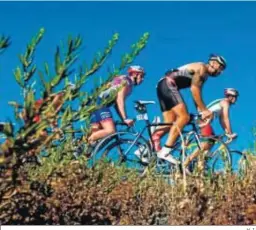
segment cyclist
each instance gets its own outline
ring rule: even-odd
[[[208,109],[213,112],[214,118],[214,119],[219,118],[220,122],[221,125],[227,136],[231,139],[235,139],[237,136],[237,134],[232,132],[230,121],[229,112],[231,104],[232,106],[236,102],[239,95],[239,91],[233,88],[228,88],[224,90],[224,92],[225,98],[219,99],[212,102],[207,106]],[[210,137],[215,135],[211,124],[209,123],[206,125],[201,127],[201,135],[204,137]],[[184,163],[184,167],[186,168],[186,172],[190,173],[187,167],[188,167],[189,163],[199,155],[200,151],[196,150],[188,157],[187,158]],[[206,142],[202,143],[202,149],[203,151],[208,150],[210,150],[214,143],[212,142]],[[203,124],[203,120],[201,123]]]
[[[112,94],[116,92],[115,100],[110,103],[102,108],[92,113],[90,121],[91,123],[91,128],[92,132],[88,139],[89,144],[92,144],[99,139],[116,132],[115,127],[110,107],[114,104],[118,114],[123,121],[125,123],[129,126],[132,126],[134,123],[133,119],[128,118],[125,107],[125,101],[127,97],[132,93],[133,86],[139,85],[143,82],[145,74],[144,69],[140,66],[135,65],[128,68],[128,75],[124,75],[116,76],[110,84],[110,87],[99,95],[97,103],[101,103],[103,99],[107,98]]]
[[[222,56],[216,55],[210,55],[209,59],[207,63],[197,62],[188,64],[166,72],[165,76],[161,78],[157,85],[157,94],[164,120],[164,122],[169,123],[175,122],[176,125],[171,126],[167,126],[161,129],[157,129],[153,135],[153,143],[156,148],[158,157],[174,164],[179,164],[179,162],[170,154],[177,138],[179,134],[179,130],[181,131],[185,125],[189,122],[190,118],[186,105],[183,100],[179,90],[186,88],[191,88],[192,96],[198,111],[202,113],[202,119],[212,118],[212,112],[206,106],[202,98],[202,87],[208,77],[208,76],[215,77],[221,74],[226,67],[226,61]],[[160,144],[160,138],[169,131],[169,135],[164,147],[160,149],[159,142]]]

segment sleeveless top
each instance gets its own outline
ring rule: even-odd
[[[214,118],[215,119],[219,117],[221,113],[222,109],[221,104],[220,104],[222,100],[223,102],[223,97],[222,99],[218,99],[213,101],[207,105],[207,108],[211,111],[213,112]]]
[[[188,67],[191,64],[187,64],[175,69],[174,69],[170,76],[173,80],[174,79],[178,89],[182,89],[191,87],[192,81],[194,75],[194,71],[189,70]],[[205,77],[204,80],[205,82],[207,79],[207,77]]]
[[[102,99],[106,99],[112,94],[118,91],[122,85],[126,84],[128,87],[128,91],[126,95],[127,96],[129,96],[131,94],[133,87],[133,83],[130,77],[129,77],[125,75],[121,75],[114,78],[111,83],[111,86],[107,89],[99,94],[98,101],[98,103],[100,103]],[[109,104],[112,105],[113,103],[113,102]]]

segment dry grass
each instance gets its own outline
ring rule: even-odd
[[[28,177],[24,177],[26,169],[19,172],[19,185],[15,187],[10,187],[1,192],[0,219],[1,224],[96,224],[141,225],[161,224],[176,225],[227,225],[254,224],[256,220],[256,184],[254,180],[255,173],[253,169],[242,181],[233,175],[211,179],[188,178],[187,192],[184,193],[181,179],[176,179],[173,184],[168,184],[164,179],[152,174],[140,179],[136,173],[123,168],[115,168],[103,163],[97,170],[85,168],[77,161],[71,161],[64,170],[60,169],[45,180],[44,176],[40,182],[40,176],[32,183]]]

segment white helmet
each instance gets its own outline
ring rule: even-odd
[[[135,66],[131,66],[128,68],[128,72],[129,74],[134,72],[145,73],[144,68],[138,65],[133,65]]]
[[[233,88],[226,88],[224,91],[225,96],[235,96],[235,97],[239,96],[239,94],[238,90],[237,90]]]

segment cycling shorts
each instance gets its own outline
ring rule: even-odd
[[[177,105],[184,102],[180,93],[176,85],[167,82],[167,78],[165,77],[160,80],[157,85],[157,94],[160,105],[161,111],[163,112],[167,111],[171,109]]]
[[[103,121],[110,120],[112,120],[112,114],[110,108],[106,107],[104,107],[92,113],[90,119],[90,123],[92,124],[99,123]]]
[[[207,137],[214,136],[214,134],[215,136],[214,131],[211,125],[212,124],[207,124],[207,125],[201,128],[201,134],[203,137]]]

